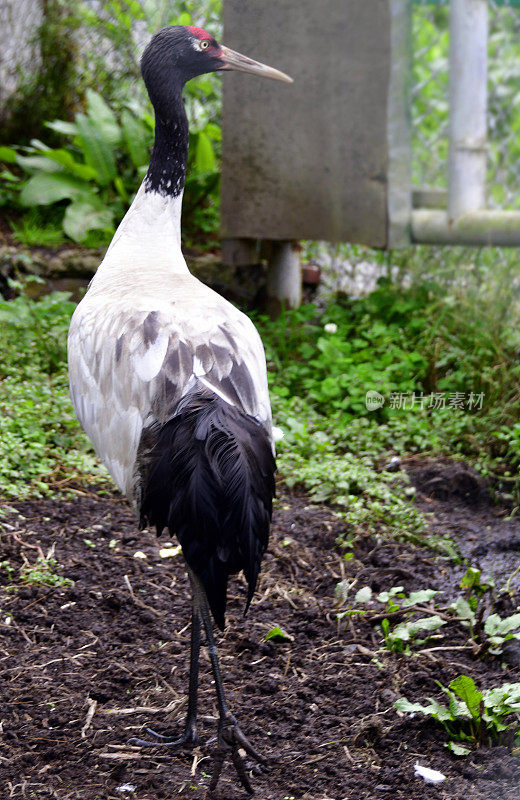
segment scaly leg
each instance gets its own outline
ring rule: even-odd
[[[196,592],[190,571],[190,579],[192,584],[193,598],[192,611],[189,684],[187,716],[183,734],[179,737],[166,736],[146,727],[147,732],[154,740],[146,740],[138,738],[132,738],[129,743],[144,747],[192,747],[198,744],[197,723],[198,684],[199,670],[199,660],[201,637],[201,618],[199,604],[196,599]]]
[[[216,691],[219,716],[217,743],[217,754],[209,788],[210,792],[214,791],[218,783],[226,757],[231,757],[241,783],[248,793],[253,794],[253,790],[246,772],[245,762],[238,752],[241,747],[256,761],[265,765],[267,760],[255,750],[241,730],[236,719],[228,707],[223,687],[216,645],[213,632],[213,626],[205,592],[200,582],[196,576],[192,576],[195,603],[198,603],[206,635]]]

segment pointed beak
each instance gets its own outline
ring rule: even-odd
[[[221,70],[235,70],[255,74],[264,77],[285,82],[292,83],[294,80],[284,73],[278,70],[256,61],[233,50],[224,46],[220,45],[220,60],[222,64]]]

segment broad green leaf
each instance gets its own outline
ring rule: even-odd
[[[498,634],[504,636],[519,628],[520,628],[520,612],[511,616],[502,619],[498,614],[495,613],[488,616],[484,625],[485,633],[489,636],[494,636]]]
[[[405,698],[399,698],[394,704],[395,708],[403,712],[412,713],[422,713],[425,715],[431,715],[432,706],[426,706],[419,703],[415,703],[410,701]]]
[[[447,748],[457,756],[467,756],[471,752],[470,748],[464,746],[452,741],[451,741],[446,744]]]
[[[475,613],[470,606],[468,602],[465,598],[459,597],[456,602],[451,604],[450,608],[454,610],[458,616],[462,619],[469,620],[475,620]]]
[[[428,617],[420,618],[416,620],[407,622],[401,623],[392,631],[391,635],[392,639],[400,639],[404,641],[408,641],[422,631],[433,632],[447,623],[440,617],[436,615]]]
[[[128,110],[124,109],[121,116],[123,135],[131,159],[134,166],[139,167],[148,164],[150,156],[149,153],[152,137],[150,129],[138,119]]]
[[[385,603],[389,600],[394,597],[398,594],[404,591],[404,586],[393,586],[390,590],[381,592],[377,596],[377,600],[380,602]]]
[[[278,626],[269,630],[264,639],[266,642],[270,640],[277,641],[292,641],[293,637]]]
[[[76,161],[71,153],[64,149],[50,149],[45,152],[45,158],[62,166],[68,172],[80,178],[87,180],[95,179],[97,174],[96,170],[86,164]]]
[[[410,595],[401,602],[401,607],[406,607],[417,604],[429,602],[439,592],[434,590],[418,590],[420,591],[411,592]]]
[[[40,173],[31,177],[22,189],[20,195],[20,201],[23,205],[28,206],[47,205],[68,198],[73,198],[88,189],[88,184],[78,178],[60,172],[56,173]]]
[[[450,690],[443,687],[443,691],[448,695],[449,699],[448,707],[452,719],[464,718],[471,719],[471,714],[465,702],[460,699],[452,692]]]
[[[10,147],[4,146],[0,146],[0,161],[7,163],[15,163],[17,160],[17,153],[15,149]]]
[[[195,151],[195,166],[197,171],[202,172],[210,172],[216,168],[216,159],[212,143],[210,139],[204,131],[200,131],[197,136]]]
[[[427,698],[430,702],[429,705],[423,705],[419,703],[413,703],[404,698],[400,698],[393,704],[397,709],[409,713],[421,713],[427,716],[431,716],[441,722],[446,721],[450,721],[452,718],[447,708],[431,698]]]
[[[0,173],[0,178],[6,181],[13,182],[19,182],[20,178],[7,170],[1,170]]]
[[[496,713],[498,712],[507,713],[520,710],[520,683],[506,683],[501,686],[484,692],[484,704],[487,709],[491,709]]]
[[[482,693],[478,691],[474,681],[470,676],[462,675],[451,681],[449,685],[452,690],[466,705],[473,719],[479,720],[481,715],[480,707],[483,699]]]
[[[17,158],[17,162],[26,172],[41,171],[49,173],[63,172],[62,166],[42,155],[26,156],[19,155]]]
[[[32,138],[30,142],[31,147],[44,152],[51,150],[50,146],[46,144],[40,140],[36,138]]]
[[[453,718],[450,708],[448,708],[437,701],[429,697],[431,705],[432,714],[438,721],[443,722],[447,722],[452,720]]]
[[[77,127],[75,123],[62,120],[53,120],[55,121],[45,123],[46,127],[47,127],[56,132],[68,136],[75,136],[79,133]]]
[[[110,184],[117,175],[117,169],[114,154],[112,147],[104,137],[98,126],[90,119],[80,112],[76,116],[76,122],[78,129],[80,142],[86,162],[96,171],[99,183],[104,186]]]
[[[121,131],[115,115],[111,108],[107,104],[101,95],[88,88],[86,93],[87,103],[87,114],[107,143],[113,146],[117,145],[121,139]]]
[[[63,227],[67,235],[75,241],[80,242],[84,240],[90,230],[109,230],[113,228],[113,213],[109,208],[99,207],[85,200],[78,200],[70,204],[66,209],[63,223]]]

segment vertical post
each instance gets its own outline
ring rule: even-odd
[[[412,71],[412,38],[411,34],[412,6],[411,0],[390,0],[391,29],[390,27],[391,43],[390,78],[387,105],[388,182],[387,195],[388,220],[387,225],[387,248],[410,246],[410,225],[412,208],[411,151],[411,129],[410,110],[411,96],[410,87]]]
[[[273,241],[270,258],[268,262],[267,283],[267,308],[273,318],[279,314],[283,306],[290,308],[296,308],[300,305],[302,296],[302,282],[300,248],[299,243],[287,241]]]
[[[465,214],[485,208],[487,116],[487,58],[488,36],[488,0],[450,0],[450,85],[449,92],[450,114],[449,137],[450,146],[449,167],[449,196],[448,211],[450,222]]]

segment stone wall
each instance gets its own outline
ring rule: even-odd
[[[0,0],[0,119],[7,99],[15,93],[24,75],[35,72],[39,66],[39,50],[34,41],[43,18],[42,4],[41,0]]]

